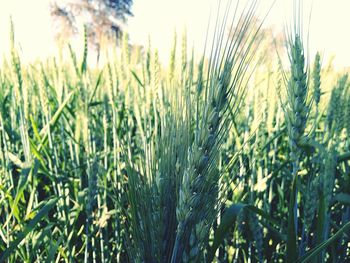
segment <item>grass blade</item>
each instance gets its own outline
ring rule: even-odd
[[[0,262],[4,262],[17,248],[21,241],[34,229],[38,222],[40,222],[48,213],[55,205],[58,199],[56,198],[52,198],[54,199],[49,200],[45,205],[37,214],[25,227],[23,231],[19,233],[17,237],[10,245],[1,255],[0,258]]]

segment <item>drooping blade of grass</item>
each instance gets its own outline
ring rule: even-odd
[[[214,240],[212,245],[209,249],[208,257],[209,261],[207,262],[211,262],[213,260],[215,252],[223,241],[224,240],[229,228],[233,227],[234,226],[236,222],[237,216],[241,211],[243,209],[247,209],[251,212],[255,213],[260,216],[274,225],[278,225],[278,222],[262,210],[252,205],[251,205],[240,203],[232,205],[230,207],[226,209],[222,218],[219,226],[214,235]]]
[[[51,246],[49,250],[47,258],[45,262],[50,263],[50,262],[54,262],[55,261],[54,258],[55,254],[59,247],[62,242],[62,238],[63,240],[62,236],[57,242],[52,241],[51,244]]]
[[[208,257],[208,262],[212,262],[216,251],[224,239],[229,228],[233,227],[236,223],[236,220],[238,215],[246,205],[242,204],[234,204],[227,208],[222,217],[220,226],[219,226],[214,235],[213,245],[209,248]]]
[[[43,137],[43,142],[45,141],[48,135],[47,130],[50,128],[48,127],[54,126],[61,115],[64,109],[67,105],[71,98],[74,93],[73,91],[71,92],[70,92],[66,98],[57,110],[54,115],[49,122],[49,123],[46,124],[45,127],[43,127],[39,134],[40,134],[41,137]]]
[[[46,204],[36,215],[25,227],[23,231],[19,233],[17,237],[10,245],[1,255],[0,258],[0,262],[4,262],[17,248],[21,241],[34,229],[38,222],[40,222],[55,205],[58,199],[56,198],[52,198],[54,199],[49,200]]]
[[[138,84],[143,88],[145,87],[145,86],[140,79],[134,70],[131,70],[131,72]]]
[[[344,153],[338,156],[337,159],[338,163],[343,162],[350,160],[350,152],[345,152],[347,153]]]
[[[274,225],[277,226],[279,225],[278,221],[273,218],[267,213],[261,209],[260,209],[253,205],[246,205],[245,209],[247,209],[251,211],[252,212],[256,213],[256,214],[261,216],[261,217],[269,222]]]
[[[100,85],[102,79],[103,71],[103,70],[99,73],[96,84],[92,93],[89,100],[89,105],[91,104],[94,97],[98,88]]]
[[[334,202],[338,202],[343,204],[346,205],[350,205],[350,195],[345,193],[340,193],[336,195],[335,195],[333,199]]]
[[[23,193],[28,181],[29,173],[30,173],[32,168],[30,167],[23,167],[21,170],[21,171],[18,184],[17,189],[16,195],[13,201],[12,203],[11,201],[11,212],[9,218],[5,224],[6,226],[8,222],[11,217],[12,213],[20,223],[21,219],[19,215],[19,211],[18,204],[20,200],[23,195]]]

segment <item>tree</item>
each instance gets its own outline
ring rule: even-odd
[[[255,39],[251,44],[250,52],[253,52],[255,59],[259,60],[261,65],[265,65],[265,62],[274,61],[279,60],[278,55],[283,53],[285,41],[284,33],[272,26],[265,27],[261,27],[262,21],[257,17],[253,17],[251,25],[245,25],[246,22],[243,20],[238,21],[238,25],[234,28],[229,27],[229,35],[237,44],[239,46],[249,45],[253,37]],[[235,30],[238,28],[246,28],[249,34],[243,34],[241,30]],[[247,54],[237,54],[240,56],[244,56]]]
[[[56,40],[61,41],[75,35],[78,31],[78,24],[81,22],[85,24],[87,29],[87,34],[89,42],[95,46],[99,50],[103,38],[113,42],[121,36],[122,28],[128,16],[132,16],[131,9],[133,0],[67,0],[65,1],[61,1],[61,5],[56,1],[51,4],[51,15],[56,23]]]

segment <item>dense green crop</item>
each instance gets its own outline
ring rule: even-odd
[[[317,53],[313,67],[308,64],[302,33],[298,21],[287,37],[287,49],[290,65],[282,67],[282,60],[258,59],[267,46],[258,45],[260,24],[253,18],[257,1],[252,1],[243,15],[239,15],[231,22],[226,12],[223,21],[218,21],[212,43],[208,42],[208,52],[198,61],[192,56],[188,57],[186,35],[182,39],[180,55],[175,41],[168,68],[160,64],[157,52],[149,48],[132,50],[125,34],[121,50],[102,69],[90,68],[87,62],[88,50],[86,36],[82,59],[71,49],[71,64],[55,58],[23,66],[15,48],[13,33],[11,58],[0,69],[0,262],[261,262],[350,262],[349,240],[350,226],[350,103],[348,74],[322,69],[321,58]]]

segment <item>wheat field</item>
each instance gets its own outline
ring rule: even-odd
[[[206,51],[200,59],[189,52],[186,35],[176,36],[168,65],[161,64],[157,50],[149,46],[133,48],[128,44],[128,35],[124,34],[120,49],[101,68],[91,67],[88,62],[89,51],[87,40],[80,51],[71,49],[69,61],[55,58],[22,65],[13,30],[10,37],[12,52],[0,68],[0,262],[283,262],[350,262],[350,91],[347,71],[335,70],[323,60],[320,53],[309,60],[303,31],[299,19],[292,20],[279,52],[271,51],[270,35],[254,17],[256,0],[243,13],[217,22],[214,35],[208,37]],[[231,31],[226,34],[228,24]]]

